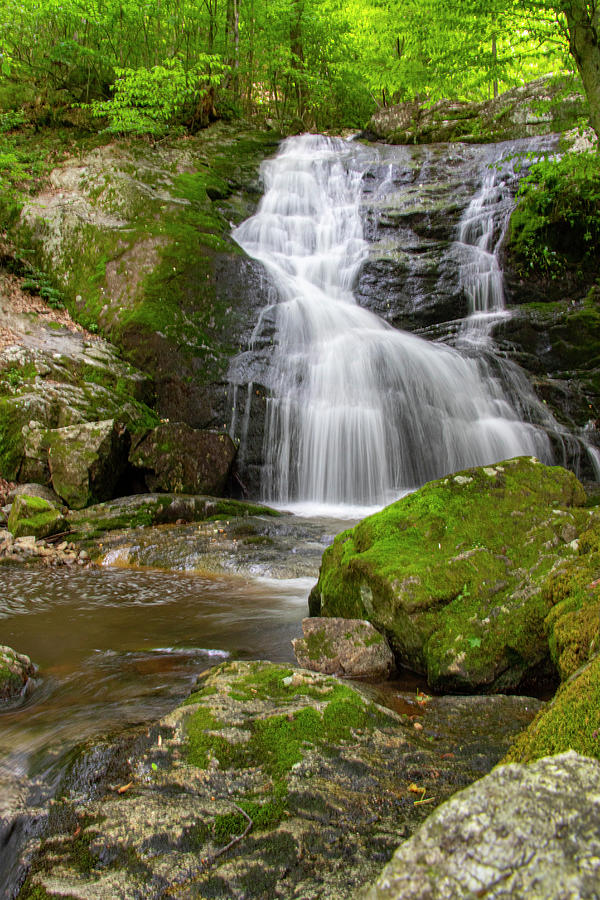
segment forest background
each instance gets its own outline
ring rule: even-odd
[[[376,107],[406,100],[483,99],[549,72],[571,72],[588,98],[591,124],[600,132],[600,9],[595,2],[551,2],[544,0],[252,0],[7,0],[0,0],[0,106],[4,133],[27,121],[39,125],[96,119],[96,127],[108,127],[112,132],[160,135],[172,129],[195,130],[214,118],[256,117],[271,120],[282,132],[363,128]]]

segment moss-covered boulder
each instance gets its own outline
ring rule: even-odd
[[[203,675],[188,702],[138,736],[98,744],[79,755],[59,790],[60,801],[51,806],[48,825],[19,898],[26,900],[42,897],[142,897],[154,900],[168,896],[255,900],[301,898],[354,900],[362,886],[373,880],[401,837],[408,837],[437,805],[489,769],[517,720],[530,719],[521,698],[461,698],[457,722],[463,722],[462,736],[441,737],[440,719],[418,731],[411,720],[376,705],[352,687],[332,677],[264,662],[229,662]],[[497,721],[489,728],[487,757],[471,736],[486,713]]]
[[[548,78],[542,78],[527,84],[514,88],[491,100],[480,102],[470,102],[442,99],[428,106],[412,101],[378,109],[368,124],[366,132],[393,144],[432,143],[444,141],[493,142],[546,134],[574,127],[586,108],[583,96],[565,90],[565,85]]]
[[[13,700],[19,697],[26,688],[29,680],[35,673],[35,668],[28,656],[18,653],[10,647],[3,645],[0,648],[0,702]]]
[[[68,524],[60,509],[52,503],[42,498],[22,494],[15,499],[12,505],[8,521],[8,529],[15,538],[30,535],[39,540],[68,530]]]
[[[351,677],[377,679],[387,679],[394,667],[393,656],[385,639],[368,621],[337,618],[322,618],[314,617],[304,619],[302,623],[303,637],[292,641],[294,652],[299,665],[307,669],[320,672]]]
[[[197,428],[228,425],[231,412],[225,375],[231,358],[250,337],[258,311],[267,301],[257,266],[245,257],[231,237],[231,228],[252,213],[260,196],[258,171],[261,161],[276,150],[279,137],[274,131],[244,130],[244,126],[218,123],[197,134],[151,146],[145,141],[102,136],[52,171],[47,188],[26,205],[16,229],[18,243],[28,244],[37,263],[51,274],[74,315],[83,324],[98,329],[129,356],[136,365],[153,375],[160,417],[182,420]]]
[[[135,468],[143,470],[145,481],[150,491],[161,491],[218,496],[224,491],[237,449],[228,434],[193,429],[184,423],[166,423],[161,424],[135,442],[129,456],[129,461]]]
[[[505,757],[504,762],[530,762],[539,758],[573,750],[583,755],[600,759],[600,656],[596,656],[562,685],[554,698],[536,717],[527,730],[519,736]]]
[[[533,458],[526,457],[465,471],[428,484],[337,537],[324,555],[320,576],[308,602],[312,615],[366,618],[387,635],[399,664],[426,675],[430,685],[437,690],[470,691],[506,691],[529,685],[534,678],[547,676],[551,663],[545,619],[557,601],[549,579],[559,566],[569,565],[588,549],[585,541],[577,542],[597,520],[597,512],[582,508],[586,494],[573,474],[559,467],[545,467]]]
[[[111,498],[118,482],[126,467],[130,441],[130,436],[125,428],[113,420],[107,420],[65,427],[47,432],[48,455],[52,485],[57,494],[72,508],[80,509],[93,503]]]
[[[32,347],[11,346],[0,351],[0,474],[9,480],[49,482],[47,430],[115,418],[134,432],[147,429],[159,423],[157,418],[145,401],[151,401],[151,386],[148,378],[118,357],[115,348],[100,339],[84,341],[79,333],[58,335],[47,329],[23,338],[36,344]]]

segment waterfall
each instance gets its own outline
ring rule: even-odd
[[[275,331],[266,380],[269,391],[264,448],[263,499],[281,505],[295,503],[363,507],[380,506],[431,479],[468,466],[487,464],[519,454],[534,454],[549,462],[553,456],[544,431],[523,420],[500,379],[489,364],[472,352],[429,341],[395,329],[374,314],[356,304],[352,290],[359,269],[369,251],[363,236],[362,180],[373,159],[373,150],[337,139],[306,135],[285,140],[278,156],[264,165],[265,193],[256,214],[233,232],[243,250],[263,264],[277,290]],[[472,299],[473,315],[497,315],[501,309],[501,274],[489,245],[492,230],[485,223],[489,201],[483,191],[464,217],[459,240],[478,252],[465,276],[465,289]],[[490,180],[489,195],[499,190]],[[261,321],[254,336],[260,340]]]

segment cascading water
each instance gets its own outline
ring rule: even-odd
[[[265,381],[270,391],[265,436],[264,499],[283,505],[295,502],[329,505],[380,506],[430,479],[467,466],[485,464],[519,454],[533,454],[550,461],[550,445],[545,432],[521,420],[499,380],[479,359],[442,344],[433,343],[394,329],[372,313],[356,305],[351,291],[358,271],[368,252],[362,229],[361,205],[362,177],[372,160],[372,154],[354,143],[307,135],[286,140],[279,155],[264,166],[265,194],[256,214],[235,230],[234,237],[248,254],[264,264],[278,292],[274,344]],[[478,287],[471,289],[477,311]],[[260,337],[264,321],[260,319],[255,334]],[[472,225],[466,224],[464,239]]]

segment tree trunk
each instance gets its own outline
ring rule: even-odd
[[[302,26],[302,19],[304,4],[304,0],[293,0],[292,5],[292,17],[290,23],[290,48],[292,56],[291,63],[293,69],[300,73],[302,72],[304,60]],[[298,118],[303,119],[305,111],[305,92],[301,77],[295,80],[295,91],[296,95]]]
[[[569,34],[569,48],[581,77],[589,106],[591,124],[600,140],[600,45],[599,41],[600,21],[600,5],[593,0],[589,3],[584,0],[572,0],[572,2],[560,4],[566,17]]]

